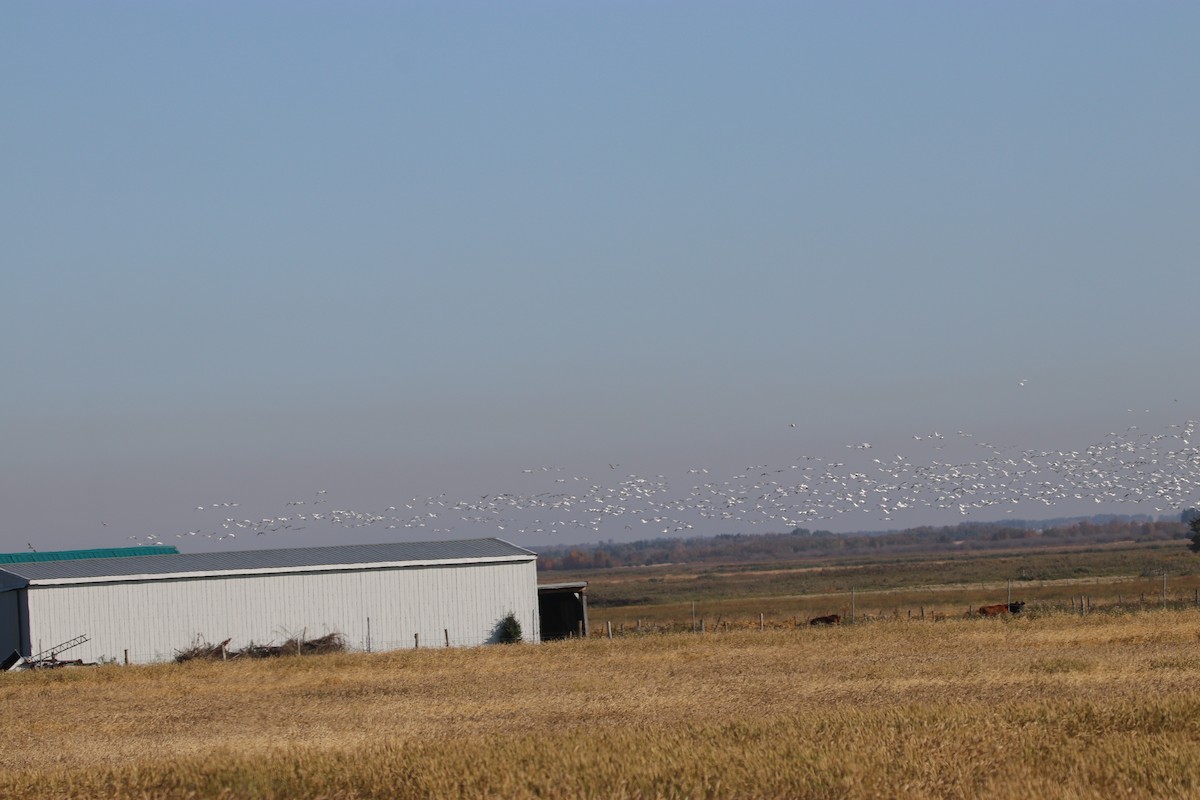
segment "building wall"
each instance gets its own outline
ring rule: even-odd
[[[23,651],[20,634],[21,630],[19,600],[20,589],[0,592],[0,661],[14,651],[21,652],[26,655]]]
[[[199,640],[216,644],[230,637],[231,650],[251,644],[281,643],[296,635],[312,639],[333,632],[342,633],[351,649],[368,649],[374,651],[415,647],[414,634],[419,636],[420,647],[444,646],[447,633],[452,646],[480,645],[491,640],[498,622],[511,611],[518,617],[527,641],[539,641],[539,628],[535,561],[281,574],[265,576],[235,576],[28,587],[29,640],[32,648],[49,647],[82,634],[91,640],[62,656],[93,661],[103,657],[122,659],[127,649],[131,663],[167,661]]]

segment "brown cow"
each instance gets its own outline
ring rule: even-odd
[[[813,626],[822,625],[841,625],[841,618],[839,614],[830,614],[830,615],[815,617],[809,620],[809,624]]]
[[[1024,600],[1020,602],[989,605],[983,606],[978,609],[979,615],[983,616],[992,617],[1004,615],[1009,613],[1014,614],[1020,613],[1025,604]]]

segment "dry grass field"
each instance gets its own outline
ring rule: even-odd
[[[69,669],[0,674],[0,696],[6,719],[0,735],[0,797],[225,798],[426,798],[430,797],[597,798],[857,798],[898,797],[1087,798],[1200,796],[1200,610],[1080,615],[1045,613],[1025,618],[879,621],[852,626],[634,636],[543,644],[284,658],[266,661]]]

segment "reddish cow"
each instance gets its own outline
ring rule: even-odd
[[[1004,615],[1009,613],[1014,614],[1020,613],[1025,605],[1024,600],[1012,603],[998,604],[982,606],[978,610],[979,615],[984,616],[991,617]]]
[[[822,625],[841,625],[841,620],[840,615],[836,614],[830,614],[830,615],[815,617],[809,620],[809,624],[813,626]]]

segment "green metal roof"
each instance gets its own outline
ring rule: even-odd
[[[168,555],[178,554],[177,547],[166,545],[132,547],[36,552],[0,553],[0,564],[7,564],[113,558],[137,556]]]

